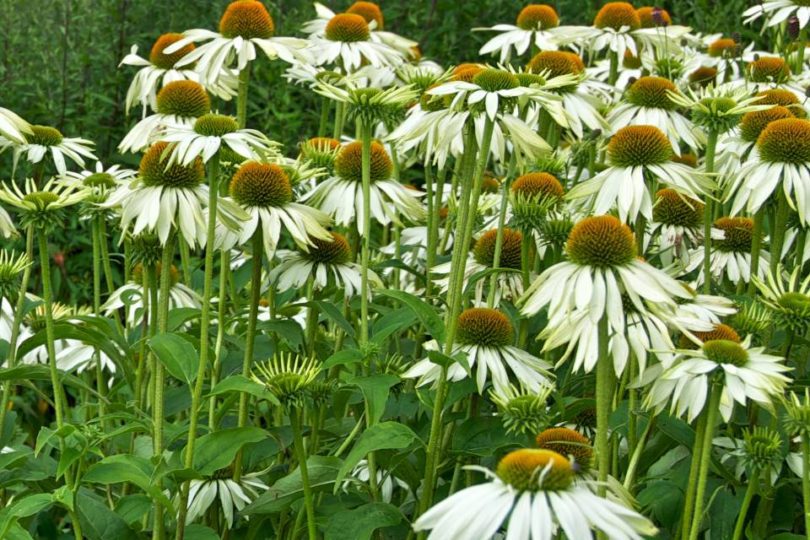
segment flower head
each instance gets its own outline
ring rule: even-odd
[[[19,216],[21,224],[25,227],[31,226],[41,231],[48,231],[61,225],[64,215],[64,209],[80,202],[88,195],[88,191],[81,186],[65,183],[60,183],[53,179],[49,181],[39,189],[31,178],[25,180],[25,184],[23,190],[15,184],[9,185],[3,182],[0,191],[0,201],[7,203],[16,209]]]
[[[253,370],[252,379],[256,382],[265,386],[279,401],[286,410],[300,409],[304,404],[307,398],[307,390],[317,376],[320,370],[320,364],[313,358],[305,359],[292,353],[280,353],[267,362],[255,366]]]
[[[527,435],[536,433],[548,425],[549,417],[547,410],[547,400],[552,391],[551,387],[541,389],[539,392],[530,390],[521,385],[517,387],[511,384],[502,389],[490,391],[490,396],[497,409],[504,426],[509,433],[516,433]]]

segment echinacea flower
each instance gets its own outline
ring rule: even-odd
[[[533,391],[538,391],[550,385],[553,376],[549,371],[551,367],[548,363],[513,345],[514,331],[510,319],[501,311],[489,308],[469,308],[461,313],[458,318],[458,328],[451,356],[461,353],[465,354],[470,373],[474,377],[479,393],[483,393],[487,380],[491,378],[495,391],[504,391],[509,385],[509,371],[527,388]],[[419,386],[437,381],[442,373],[440,366],[425,358],[415,363],[402,377],[409,378],[418,378]],[[447,380],[456,381],[465,379],[468,375],[467,370],[457,362],[450,365],[447,370]]]
[[[327,23],[321,35],[312,35],[309,40],[314,58],[314,64],[320,66],[327,64],[336,64],[339,68],[348,72],[354,72],[366,63],[375,67],[396,67],[405,61],[404,53],[384,43],[377,37],[373,35],[369,24],[362,15],[351,13],[335,14]]]
[[[234,518],[242,509],[258,497],[260,491],[264,491],[269,488],[259,477],[259,473],[243,474],[237,482],[232,477],[232,471],[226,469],[223,473],[206,479],[193,479],[190,483],[188,499],[188,511],[186,515],[186,523],[190,524],[206,513],[214,502],[218,501],[227,525],[227,529],[233,529]]]
[[[0,298],[16,298],[20,291],[19,289],[20,275],[32,264],[25,253],[17,254],[4,249],[0,251]]]
[[[788,20],[789,18],[794,17],[798,20],[799,28],[804,28],[810,20],[810,6],[806,0],[767,0],[759,4],[752,6],[742,13],[744,25],[763,17],[767,18],[764,26],[768,27],[778,25]]]
[[[498,415],[507,433],[515,433],[525,435],[535,435],[549,424],[550,418],[547,401],[553,391],[553,387],[542,388],[538,391],[530,390],[520,383],[516,385],[511,384],[505,387],[490,390],[489,396],[498,411]]]
[[[548,323],[543,335],[548,337],[547,348],[569,342],[566,358],[575,350],[574,365],[589,371],[595,366],[598,359],[598,322],[607,317],[609,335],[617,337],[611,341],[614,366],[618,373],[624,370],[631,346],[641,363],[645,360],[648,343],[667,343],[668,336],[660,315],[665,306],[675,307],[677,299],[690,299],[693,295],[686,287],[663,272],[636,258],[636,246],[634,236],[629,227],[612,216],[596,216],[583,219],[571,230],[566,247],[567,260],[556,264],[543,272],[531,285],[519,302],[523,316],[531,316],[548,306]],[[644,332],[644,336],[635,334],[635,329]]]
[[[193,69],[193,64],[183,68],[174,66],[178,61],[195,48],[194,43],[189,43],[170,54],[165,53],[165,49],[183,38],[183,34],[173,33],[168,33],[160,35],[152,46],[148,59],[140,57],[137,53],[138,49],[137,45],[133,45],[129,53],[122,60],[119,66],[124,65],[140,67],[129,87],[125,99],[125,109],[127,113],[135,104],[140,104],[145,117],[147,106],[157,110],[157,91],[164,85],[174,81],[187,80],[199,82],[199,75]],[[230,100],[235,94],[236,76],[228,77],[224,76],[213,84],[206,85],[206,89],[211,93],[224,100]]]
[[[164,54],[173,54],[192,43],[207,42],[190,51],[174,65],[180,67],[195,64],[195,68],[204,84],[215,84],[220,77],[230,75],[229,67],[241,73],[257,56],[257,49],[261,50],[271,61],[278,58],[292,64],[299,62],[309,63],[311,59],[307,50],[308,44],[306,40],[287,37],[276,37],[274,21],[262,3],[257,0],[235,0],[228,5],[219,22],[219,32],[202,29],[194,29],[183,32],[184,37],[164,49]]]
[[[4,141],[0,138],[0,151],[10,146],[13,150],[13,166],[15,170],[20,158],[23,154],[28,162],[36,165],[42,162],[45,157],[49,154],[56,170],[60,175],[64,175],[67,170],[66,158],[80,166],[85,166],[84,158],[96,159],[92,150],[93,142],[82,138],[72,138],[64,137],[60,131],[53,127],[41,125],[29,125],[29,132],[24,133],[24,141],[16,143],[11,139]]]
[[[484,473],[488,480],[484,483],[463,489],[440,502],[417,519],[413,526],[416,531],[431,530],[428,540],[455,539],[492,539],[503,527],[508,540],[552,540],[562,531],[567,539],[590,540],[595,530],[614,540],[640,540],[645,536],[656,535],[657,529],[649,520],[631,509],[617,502],[597,496],[589,484],[576,481],[576,465],[555,451],[540,449],[520,449],[511,452],[501,459],[494,473],[482,467],[472,466],[467,468]]]
[[[12,111],[6,108],[0,107],[0,135],[15,144],[24,144],[26,141],[26,135],[33,135],[30,124]]]
[[[305,404],[307,397],[307,389],[312,385],[321,369],[321,364],[314,358],[304,358],[292,353],[277,353],[269,361],[255,365],[251,377],[253,381],[266,387],[279,401],[287,412],[298,408]]]
[[[774,194],[781,187],[788,204],[797,211],[800,222],[805,226],[810,220],[810,185],[807,180],[810,176],[810,121],[796,118],[786,118],[770,122],[762,131],[757,140],[756,147],[748,161],[742,166],[728,187],[729,199],[734,196],[730,214],[735,215],[744,208],[751,213],[757,212]]]
[[[763,277],[767,271],[771,256],[766,250],[761,250],[759,259],[758,268],[752,268],[751,249],[753,238],[753,220],[749,218],[737,217],[721,217],[712,224],[712,251],[710,257],[711,263],[710,267],[713,279],[722,279],[725,275],[734,284],[741,280],[746,283],[750,282],[752,275]],[[705,254],[703,247],[699,246],[690,253],[690,262],[685,269],[687,273],[700,268],[696,283],[700,284],[704,282],[703,263]]]
[[[404,489],[410,491],[408,484],[400,478],[394,476],[392,472],[377,467],[376,472],[377,482],[382,502],[391,503],[395,488]],[[367,459],[361,459],[354,467],[350,473],[352,479],[348,479],[343,482],[343,487],[345,492],[352,482],[359,482],[364,485],[368,484],[371,473]]]
[[[725,422],[730,420],[735,401],[744,407],[749,399],[766,409],[772,409],[772,398],[782,395],[790,379],[783,374],[793,369],[784,364],[784,358],[764,353],[764,347],[750,347],[750,337],[741,343],[722,339],[707,341],[698,349],[679,350],[670,366],[656,365],[645,374],[644,382],[653,381],[645,400],[645,406],[659,412],[670,402],[670,411],[678,416],[686,415],[690,423],[703,411],[711,384],[719,384],[721,388],[720,412]]]
[[[607,147],[608,167],[589,180],[576,185],[567,193],[566,198],[571,199],[585,198],[585,204],[596,214],[606,213],[616,205],[621,221],[635,221],[639,214],[648,219],[652,219],[652,198],[648,184],[653,178],[693,199],[699,199],[714,190],[714,182],[707,175],[686,165],[672,161],[673,152],[670,141],[661,130],[654,126],[638,125],[621,128],[612,136]]]
[[[742,116],[739,122],[738,128],[718,142],[715,165],[718,171],[722,171],[727,177],[734,177],[744,162],[750,158],[760,134],[773,121],[795,117],[788,108],[780,105],[776,105],[763,110],[749,112]]]
[[[198,118],[209,113],[211,105],[210,98],[204,87],[199,83],[188,80],[181,80],[166,84],[157,94],[157,106],[155,114],[144,117],[134,126],[130,130],[118,146],[118,150],[123,153],[141,151],[155,141],[161,138],[166,128],[172,126],[185,126],[192,127]]]
[[[656,201],[653,208],[653,218],[649,233],[657,248],[657,252],[663,263],[668,265],[674,260],[680,260],[682,264],[689,265],[690,250],[699,246],[702,234],[704,204],[698,200],[687,197],[670,188],[663,188],[656,193]]]
[[[688,106],[691,102],[684,105],[681,100],[675,101],[680,94],[674,83],[667,79],[655,76],[644,76],[635,81],[626,89],[622,100],[606,117],[614,131],[629,125],[650,125],[656,127],[666,134],[672,145],[673,153],[680,154],[680,143],[682,142],[691,149],[700,149],[705,143],[705,134],[679,111],[679,106]]]
[[[315,237],[310,239],[311,244],[306,251],[278,252],[281,260],[271,271],[268,277],[280,292],[302,287],[312,278],[315,290],[323,290],[332,282],[342,289],[347,299],[359,293],[361,282],[360,265],[351,261],[351,250],[345,236],[331,231],[329,240]],[[372,287],[382,287],[383,283],[374,272],[369,271],[369,280]]]
[[[363,231],[365,219],[373,219],[384,226],[390,223],[401,224],[400,215],[412,221],[420,221],[424,215],[424,210],[418,199],[424,194],[416,190],[407,188],[392,178],[393,164],[385,148],[376,141],[371,143],[370,174],[371,217],[363,214],[362,173],[362,142],[356,141],[344,146],[337,155],[334,165],[335,175],[322,182],[304,196],[304,200],[333,217],[338,225],[348,226],[355,222],[358,230]]]
[[[99,204],[105,202],[110,193],[122,185],[130,181],[137,175],[137,171],[115,165],[106,168],[101,162],[97,161],[94,170],[83,170],[79,172],[68,171],[62,178],[61,182],[73,183],[87,190],[88,194],[81,211],[84,218],[100,214],[109,215],[109,209],[100,207]]]
[[[121,228],[126,231],[132,226],[131,234],[137,235],[143,232],[155,232],[162,244],[166,243],[172,230],[176,228],[190,246],[205,245],[207,231],[202,210],[208,200],[208,187],[203,184],[205,170],[200,157],[187,166],[176,164],[168,166],[167,143],[158,141],[150,147],[141,159],[138,176],[135,180],[121,186],[113,192],[103,206],[110,208],[121,207]],[[236,229],[241,221],[246,217],[239,207],[226,198],[221,198],[218,207],[218,217],[229,229]]]
[[[41,230],[47,231],[61,224],[64,209],[79,203],[87,197],[88,191],[82,186],[59,183],[53,178],[39,189],[31,178],[25,180],[24,189],[15,184],[9,185],[3,182],[0,191],[0,201],[14,207],[23,227],[32,226]]]
[[[803,279],[800,276],[800,266],[796,267],[786,280],[782,279],[783,270],[781,265],[777,265],[775,271],[767,273],[767,281],[755,276],[751,277],[761,294],[762,303],[772,312],[774,322],[778,327],[787,329],[799,336],[805,335],[806,331],[810,328],[810,276]]]
[[[484,44],[479,51],[479,55],[494,54],[499,54],[499,61],[504,64],[509,60],[513,49],[518,56],[523,55],[533,46],[540,50],[557,50],[554,34],[548,30],[559,27],[559,17],[556,11],[552,6],[544,4],[529,4],[522,9],[517,17],[516,24],[497,24],[490,28],[474,28],[473,31],[491,31],[500,33]]]
[[[418,43],[389,31],[385,30],[385,20],[381,9],[376,3],[362,0],[355,2],[346,9],[345,13],[362,17],[368,25],[370,41],[387,45],[402,55],[403,59],[415,56],[414,49],[418,48]],[[310,38],[323,38],[327,32],[330,22],[334,25],[333,19],[338,14],[322,4],[315,2],[314,6],[317,18],[304,23],[301,28],[304,33],[308,34]]]
[[[178,162],[183,165],[188,165],[200,156],[205,164],[221,149],[226,149],[243,158],[255,160],[276,153],[279,145],[257,130],[249,129],[239,129],[236,119],[230,116],[209,113],[196,118],[193,125],[181,124],[166,127],[160,139],[171,145],[171,156],[168,164]]]
[[[145,307],[149,304],[143,300],[144,285],[143,287],[144,269],[142,264],[138,263],[133,269],[130,282],[123,285],[112,292],[107,300],[100,308],[106,316],[110,316],[120,309],[124,309],[129,327],[140,325],[145,314]],[[183,308],[199,309],[201,305],[201,297],[197,292],[182,283],[177,269],[173,264],[170,269],[169,304],[170,309]],[[161,263],[157,262],[155,272],[158,277],[161,272]],[[158,302],[160,302],[160,291],[158,291]]]
[[[314,208],[294,201],[294,195],[290,179],[282,167],[276,164],[255,162],[251,161],[243,164],[231,179],[229,189],[232,199],[247,212],[248,218],[239,231],[238,240],[240,244],[246,244],[259,230],[265,253],[270,260],[274,256],[283,228],[288,231],[296,244],[305,252],[313,243],[313,239],[332,240],[331,234],[324,227],[330,224],[330,218],[324,213]]]

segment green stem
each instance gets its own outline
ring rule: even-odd
[[[214,361],[211,376],[211,387],[214,388],[217,384],[221,366],[221,353],[224,340],[225,330],[225,323],[227,299],[228,282],[230,271],[230,258],[227,250],[222,250],[220,254],[220,268],[217,325],[217,334],[215,342]],[[215,420],[216,414],[217,400],[216,396],[211,396],[209,404],[209,415],[208,422],[210,431],[216,431],[217,427],[217,423]]]
[[[209,162],[208,177],[209,190],[207,230],[204,269],[204,282],[200,321],[200,355],[197,369],[197,373],[191,397],[191,406],[189,414],[189,429],[184,458],[184,466],[189,469],[193,467],[193,460],[202,394],[205,379],[205,375],[209,360],[209,342],[211,311],[211,300],[213,285],[213,279],[217,207],[219,195],[219,156],[216,152]],[[184,536],[190,481],[186,481],[182,487],[177,530],[177,539],[182,540]]]
[[[738,517],[736,522],[732,540],[740,540],[743,536],[745,522],[749,507],[753,497],[756,493],[759,480],[756,473],[751,475],[748,483],[741,506],[738,511]]]
[[[172,267],[175,240],[173,232],[169,236],[163,249],[160,277],[160,288],[158,297],[157,328],[159,334],[165,333],[168,328],[168,320]],[[153,394],[153,452],[158,461],[162,461],[163,445],[164,399],[165,375],[163,366],[160,361],[154,361]],[[154,510],[154,519],[153,540],[163,540],[165,536],[164,508],[161,503],[155,501]],[[157,488],[162,488],[162,481],[159,477],[155,483]]]
[[[704,214],[704,251],[703,272],[704,276],[703,291],[707,294],[711,293],[711,232],[711,228],[713,221],[713,208],[712,199],[707,196],[705,201]],[[715,148],[716,149],[718,134],[717,130],[710,130],[708,136],[705,154],[705,173],[714,173]]]
[[[314,304],[314,284],[315,282],[314,275],[310,275],[307,281],[306,288],[306,296],[308,305],[305,329],[305,334],[308,354],[313,357],[315,356],[315,344],[317,332],[318,315],[318,311]]]
[[[753,215],[752,241],[751,248],[751,275],[753,276],[757,275],[756,269],[758,268],[760,259],[762,240],[762,233],[765,209],[761,208]],[[748,294],[753,296],[756,291],[756,286],[754,281],[752,278],[748,284]]]
[[[322,100],[321,111],[319,123],[318,134],[319,137],[324,137],[326,133],[330,110],[332,101],[328,98],[324,97]]]
[[[290,410],[291,427],[293,432],[293,437],[296,454],[299,464],[306,511],[308,536],[309,540],[316,540],[317,536],[314,507],[314,501],[312,491],[309,480],[306,451],[304,447],[302,431],[299,414],[298,410]]]
[[[609,51],[609,73],[608,84],[615,85],[618,78],[618,54],[614,51]]]
[[[341,139],[343,132],[344,128],[345,116],[345,104],[339,100],[336,104],[335,117],[334,127],[333,132],[333,138],[339,140]]]
[[[803,503],[805,526],[805,533],[808,539],[810,540],[810,454],[810,435],[805,434],[802,438],[802,461],[803,465],[802,486]]]
[[[604,314],[598,324],[598,358],[596,368],[596,428],[595,449],[598,461],[598,492],[600,496],[605,497],[610,464],[609,429],[609,416],[612,404],[613,386],[613,363],[609,351],[608,319]]]
[[[252,239],[253,246],[251,282],[251,292],[248,319],[248,324],[245,345],[245,351],[243,359],[242,374],[245,378],[250,378],[254,351],[256,328],[259,303],[261,298],[263,245],[262,237],[263,233],[261,226],[257,226]],[[247,425],[249,396],[248,392],[241,392],[239,398],[238,427],[243,427]],[[240,451],[236,457],[234,465],[234,480],[239,481],[242,474],[242,452]]]
[[[713,384],[709,401],[707,407],[703,413],[706,417],[705,431],[703,437],[701,453],[699,459],[699,468],[694,503],[694,510],[692,516],[692,521],[689,533],[688,540],[697,540],[700,529],[709,470],[711,463],[711,453],[713,442],[713,436],[719,410],[720,399],[722,392],[721,386]]]
[[[703,446],[703,437],[705,433],[706,415],[701,415],[698,420],[695,432],[695,438],[692,449],[692,456],[690,464],[690,469],[685,494],[685,498],[681,522],[681,538],[686,538],[688,534],[691,516],[694,505],[694,498],[700,463],[699,457]]]
[[[436,248],[438,240],[438,224],[439,218],[434,197],[434,185],[433,170],[429,159],[426,158],[424,164],[424,171],[427,211],[427,244],[425,274],[425,297],[429,302],[432,295],[432,269],[435,264],[436,256]]]
[[[363,219],[361,237],[361,277],[360,298],[361,302],[360,339],[360,349],[365,355],[369,339],[369,268],[370,258],[371,210],[370,186],[371,182],[370,170],[371,164],[371,126],[361,121],[359,127],[361,134],[362,153],[361,158],[362,188],[363,204]]]
[[[789,208],[786,196],[783,189],[780,186],[777,190],[777,203],[771,240],[771,247],[770,272],[776,275],[778,266],[781,260],[783,247],[789,212]],[[752,275],[757,275],[757,268],[752,266],[751,271]]]
[[[11,368],[16,367],[17,361],[17,348],[25,303],[26,293],[33,265],[34,249],[34,231],[32,227],[28,227],[26,234],[26,257],[28,264],[23,272],[11,327],[11,334],[9,338],[7,368]],[[2,401],[0,401],[0,435],[4,433],[9,401],[14,383],[10,380],[5,382],[3,388]]]
[[[496,236],[496,242],[493,256],[492,269],[499,269],[502,250],[506,212],[508,205],[508,197],[510,182],[508,177],[502,182],[501,206],[499,211],[498,226]],[[491,308],[495,308],[495,301],[497,285],[497,271],[490,278],[490,288],[488,292],[487,303],[487,307]],[[530,234],[527,230],[526,234]]]
[[[101,276],[102,272],[101,263],[101,239],[99,222],[104,217],[97,217],[92,220],[91,229],[93,261],[93,312],[96,317],[100,317],[101,309]],[[104,396],[106,395],[107,385],[103,377],[102,365],[100,355],[100,351],[97,347],[94,352],[96,383],[96,388],[99,395],[98,404],[98,414],[102,419],[102,426],[105,432],[108,431],[107,419],[104,419],[105,413],[105,401]]]
[[[183,282],[186,286],[191,287],[192,285],[192,276],[191,261],[190,248],[186,242],[180,242],[179,245]]]
[[[247,115],[248,90],[249,88],[251,64],[249,63],[243,70],[239,72],[238,79],[237,112],[237,122],[240,129],[245,128]]]

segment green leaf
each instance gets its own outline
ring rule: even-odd
[[[461,423],[453,433],[452,446],[453,451],[466,454],[484,457],[493,455],[497,450],[512,446],[522,445],[522,438],[508,434],[499,418],[489,416],[469,419]]]
[[[444,323],[434,308],[416,296],[402,291],[381,289],[374,292],[380,295],[392,298],[401,302],[411,309],[426,328],[429,334],[441,344],[444,339]]]
[[[369,540],[376,529],[397,525],[402,521],[403,517],[399,509],[390,504],[378,503],[370,503],[351,510],[340,511],[332,515],[327,524],[325,532],[325,540]]]
[[[219,540],[220,536],[215,531],[210,528],[200,524],[191,524],[186,527],[184,539],[189,540]]]
[[[229,465],[234,459],[237,453],[244,445],[261,441],[269,436],[267,432],[257,427],[243,427],[239,428],[230,428],[208,434],[198,439],[194,453],[194,469],[201,474],[207,476],[212,474],[216,471]]]
[[[288,320],[274,320],[272,321],[265,321],[258,324],[256,328],[274,333],[283,341],[287,343],[290,348],[294,350],[298,349],[304,344],[304,336],[300,325],[294,321]]]
[[[402,309],[392,311],[386,314],[376,321],[372,329],[372,342],[381,345],[392,334],[406,328],[412,327],[417,315],[409,308],[400,308]]]
[[[370,452],[387,449],[402,449],[410,446],[415,440],[419,440],[418,436],[406,425],[395,422],[384,422],[373,425],[363,432],[349,453],[340,470],[335,482],[335,490],[337,490],[341,482],[360,460],[366,457]]]
[[[343,315],[340,309],[339,309],[332,303],[321,301],[315,301],[314,303],[316,304],[322,313],[323,313],[340,327],[343,331],[345,333],[353,339],[356,339],[355,331],[353,327]]]
[[[107,540],[112,538],[116,540],[134,540],[138,537],[133,530],[129,528],[125,520],[120,516],[111,510],[94,496],[89,495],[87,491],[81,490],[77,497],[76,507],[84,538],[91,540]]]
[[[268,514],[278,512],[287,508],[290,504],[303,496],[303,487],[299,467],[290,474],[280,479],[243,510],[241,514]],[[307,469],[309,477],[309,484],[313,491],[323,491],[334,482],[341,467],[342,461],[338,458],[331,456],[316,456],[310,456],[307,462]]]
[[[13,381],[11,382],[23,381],[27,382],[37,380],[46,381],[50,381],[50,373],[48,365],[20,365],[13,368],[4,368],[0,369],[0,381]],[[74,375],[59,371],[59,376],[63,383],[81,389],[90,393],[96,397],[100,397],[96,390]]]
[[[158,359],[173,377],[191,386],[196,378],[199,356],[194,346],[185,339],[176,334],[160,334],[148,339],[149,346]]]
[[[167,322],[168,331],[173,332],[181,328],[185,324],[191,320],[199,318],[201,310],[198,308],[183,307],[181,308],[175,308],[170,310]]]
[[[389,394],[390,388],[400,381],[396,376],[389,374],[381,374],[365,377],[361,377],[347,376],[346,380],[350,384],[358,386],[361,390],[368,404],[369,422],[374,423],[380,420],[385,409]]]
[[[330,356],[322,365],[322,369],[326,370],[336,366],[345,365],[349,365],[362,362],[365,358],[362,352],[357,349],[352,348],[350,349],[344,349],[337,352]]]
[[[219,382],[208,395],[211,396],[234,392],[245,392],[258,398],[266,400],[275,405],[279,405],[278,399],[264,386],[249,379],[241,375],[231,375]]]
[[[743,497],[741,493],[736,496],[726,489],[722,489],[715,495],[711,504],[710,508],[707,508],[710,522],[711,538],[732,538]]]
[[[83,482],[107,485],[124,482],[128,482],[137,486],[168,509],[172,508],[171,503],[164,493],[153,484],[152,475],[152,467],[148,460],[134,456],[123,454],[109,456],[91,466],[82,478]]]

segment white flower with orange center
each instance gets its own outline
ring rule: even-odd
[[[712,224],[712,251],[710,256],[712,279],[722,279],[726,277],[733,283],[737,284],[741,280],[746,283],[750,282],[752,274],[760,278],[764,278],[768,268],[771,255],[766,250],[761,250],[757,269],[752,269],[751,248],[753,240],[754,226],[752,219],[744,217],[720,217]],[[696,269],[700,270],[696,280],[697,285],[702,284],[705,278],[703,272],[704,250],[702,246],[698,246],[690,252],[690,262],[683,272],[688,273]]]
[[[211,103],[210,98],[204,87],[198,83],[187,79],[166,84],[157,94],[157,108],[155,113],[145,117],[133,126],[118,146],[118,150],[122,153],[131,152],[136,153],[142,151],[155,141],[160,140],[166,129],[173,126],[182,126],[193,127],[198,118],[210,113]]]
[[[41,163],[49,155],[58,174],[63,176],[67,171],[67,159],[82,167],[86,164],[83,158],[97,159],[93,152],[94,143],[88,139],[66,137],[56,128],[43,125],[27,125],[28,131],[22,132],[24,142],[14,142],[12,138],[0,137],[0,153],[11,146],[13,153],[13,166],[16,170],[20,157],[24,156],[27,162],[35,165]]]
[[[728,186],[729,199],[733,198],[731,213],[735,215],[744,209],[748,212],[755,213],[781,188],[790,207],[797,211],[800,222],[805,226],[810,220],[810,121],[797,118],[786,118],[769,122],[758,136],[755,149],[749,159],[739,170]]]
[[[686,416],[690,423],[703,411],[712,383],[721,386],[720,412],[725,422],[730,420],[735,402],[744,407],[750,399],[765,409],[773,410],[772,399],[783,395],[790,378],[784,374],[792,369],[785,365],[782,357],[766,354],[763,347],[750,347],[750,337],[741,343],[732,339],[717,339],[704,342],[700,348],[679,350],[671,365],[652,368],[645,374],[642,383],[652,382],[645,400],[645,406],[658,412],[670,405],[670,411],[677,416]]]
[[[193,43],[206,42],[189,52],[174,64],[178,67],[190,66],[195,63],[195,69],[206,84],[216,84],[221,77],[231,77],[231,69],[241,72],[253,61],[257,59],[257,49],[262,52],[271,60],[280,59],[291,64],[299,62],[307,63],[311,61],[307,41],[297,38],[275,36],[275,23],[264,6],[259,0],[236,0],[228,5],[219,22],[219,32],[202,29],[187,30],[183,33],[184,37],[163,50],[164,54],[173,54]]]
[[[715,185],[712,179],[704,173],[686,165],[672,161],[673,153],[670,141],[662,131],[655,126],[639,125],[619,129],[611,138],[607,147],[608,167],[592,178],[573,187],[565,196],[569,199],[584,199],[583,204],[597,214],[603,214],[616,207],[621,221],[635,221],[639,215],[652,219],[652,197],[650,186],[653,179],[678,191],[684,195],[697,200],[713,192]]]
[[[799,23],[799,27],[803,29],[810,20],[810,1],[806,0],[768,0],[751,7],[742,13],[744,25],[750,23],[762,17],[766,18],[765,25],[767,27],[780,25],[792,17],[796,17]]]
[[[148,106],[157,111],[157,92],[163,86],[173,81],[186,80],[200,82],[198,73],[193,69],[193,65],[178,68],[175,64],[195,48],[194,44],[190,43],[171,54],[165,53],[165,49],[183,38],[183,34],[173,33],[167,33],[160,36],[152,46],[148,59],[143,58],[137,54],[138,49],[137,45],[133,45],[129,53],[124,57],[119,66],[126,65],[140,67],[128,89],[125,100],[125,110],[127,114],[134,105],[140,104],[145,115]],[[223,74],[222,78],[205,87],[209,92],[226,101],[231,99],[236,93],[236,87],[237,81],[235,75]]]
[[[395,68],[406,61],[406,53],[396,49],[379,40],[373,38],[370,26],[366,19],[361,15],[352,13],[335,14],[327,23],[321,35],[315,34],[309,38],[314,58],[314,65],[321,66],[328,64],[333,65],[346,72],[354,72],[366,63],[378,68],[387,67]]]
[[[690,250],[701,245],[704,204],[699,201],[685,196],[670,188],[663,188],[656,193],[656,201],[653,208],[653,218],[649,232],[650,239],[655,245],[657,254],[660,258],[662,263],[667,266],[676,260],[685,265],[689,263]]]
[[[466,468],[483,473],[489,479],[484,483],[463,489],[436,504],[414,522],[415,531],[431,530],[427,540],[460,539],[492,539],[501,529],[509,540],[551,540],[563,533],[568,539],[589,540],[593,538],[593,531],[598,531],[613,540],[637,540],[657,534],[657,529],[647,518],[621,503],[595,495],[592,484],[576,480],[578,466],[562,455],[552,450],[542,449],[519,449],[511,452],[500,460],[495,472],[474,465]]]
[[[491,379],[494,388],[500,392],[506,391],[510,384],[510,373],[528,389],[534,391],[539,391],[553,385],[553,375],[549,364],[514,345],[514,329],[508,316],[500,310],[488,308],[469,308],[461,313],[458,318],[458,328],[451,356],[465,355],[469,370],[457,362],[450,364],[446,372],[447,379],[451,381],[460,381],[470,376],[474,378],[479,392],[483,394],[487,381]],[[442,368],[428,357],[417,362],[402,375],[406,378],[418,378],[417,386],[434,383],[442,376]]]
[[[532,316],[547,307],[549,323],[544,333],[554,347],[569,342],[569,355],[576,348],[574,364],[588,371],[594,367],[598,359],[598,322],[606,317],[609,335],[625,336],[628,325],[637,323],[628,313],[636,313],[647,322],[653,321],[662,337],[667,335],[653,317],[662,317],[667,308],[674,309],[678,300],[691,299],[694,295],[687,287],[660,270],[637,258],[635,238],[629,227],[612,216],[596,216],[583,219],[570,232],[565,250],[568,260],[558,263],[544,271],[531,285],[519,302],[523,316]],[[617,371],[624,367],[628,353],[626,340],[614,341],[613,355]],[[560,329],[570,329],[576,327],[576,333],[567,334]],[[645,347],[636,347],[639,352]]]
[[[336,156],[334,164],[335,175],[318,184],[315,188],[304,196],[304,200],[333,217],[338,225],[348,226],[355,222],[358,230],[362,232],[366,219],[373,219],[384,226],[390,223],[402,224],[400,217],[404,217],[411,221],[419,221],[425,216],[425,211],[419,199],[424,193],[404,186],[393,178],[393,163],[384,146],[377,142],[372,142],[370,160],[370,178],[371,216],[365,216],[363,212],[362,173],[362,142],[356,141],[344,146]]]
[[[516,56],[521,56],[534,47],[540,50],[557,50],[557,46],[554,34],[550,30],[559,27],[559,17],[556,11],[552,6],[545,4],[529,4],[520,11],[515,24],[497,24],[490,28],[474,28],[473,31],[489,31],[498,32],[498,35],[492,38],[483,45],[479,51],[479,55],[494,54],[499,54],[499,62],[504,63],[509,62],[513,48]]]
[[[389,31],[384,30],[385,24],[384,16],[380,8],[376,3],[362,0],[354,2],[344,13],[362,17],[369,26],[369,40],[389,46],[398,52],[405,58],[415,58],[418,47],[418,43]],[[322,38],[326,35],[330,21],[338,14],[322,4],[315,2],[314,7],[317,18],[304,23],[301,29],[311,38]]]

